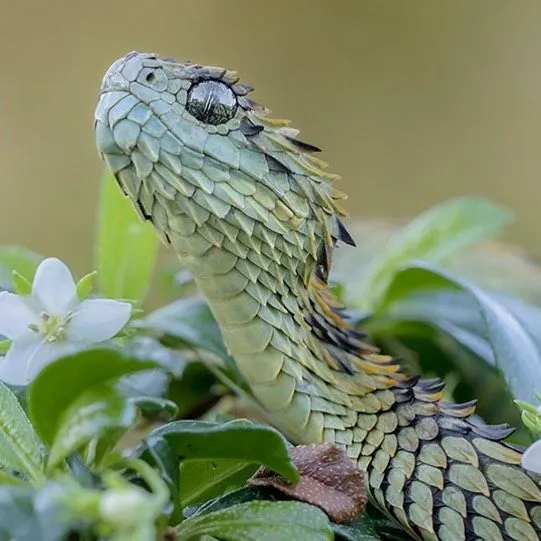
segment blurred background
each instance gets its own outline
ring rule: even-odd
[[[42,254],[60,256],[78,273],[89,270],[97,196],[102,165],[94,146],[93,113],[102,76],[114,59],[134,49],[237,69],[244,81],[256,87],[255,99],[267,105],[277,116],[291,118],[294,126],[301,129],[302,138],[325,149],[323,157],[343,178],[341,189],[349,193],[348,209],[356,217],[386,216],[407,218],[448,197],[467,193],[487,196],[511,208],[518,218],[505,237],[541,255],[540,217],[541,175],[541,4],[536,0],[456,0],[452,2],[348,0],[276,0],[269,2],[244,0],[104,1],[81,2],[28,0],[3,4],[0,16],[0,48],[3,58],[0,79],[0,163],[3,209],[0,215],[0,243],[20,243]]]

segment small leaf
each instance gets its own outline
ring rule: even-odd
[[[101,292],[109,298],[132,299],[142,301],[149,287],[155,264],[158,246],[158,241],[154,231],[149,223],[143,223],[136,214],[129,200],[121,193],[113,176],[107,173],[103,178],[99,213],[96,250],[95,256],[99,279]]]
[[[249,462],[264,465],[293,482],[298,482],[299,476],[289,456],[286,441],[280,433],[271,427],[241,420],[221,424],[199,421],[176,421],[155,430],[146,438],[144,446],[139,448],[139,454],[147,448],[151,448],[160,440],[165,439],[182,459],[233,459],[243,462]]]
[[[295,499],[309,503],[318,507],[325,511],[332,521],[338,523],[351,523],[363,510],[367,501],[367,497],[363,472],[359,470],[343,449],[329,443],[323,444],[301,445],[294,448],[290,451],[290,455],[300,474],[300,480],[298,484],[292,484],[266,468],[262,468],[249,480],[248,484],[260,486],[270,486]]]
[[[0,286],[8,289],[12,287],[13,283],[13,271],[17,271],[20,275],[29,280],[31,280],[35,274],[37,267],[42,259],[41,256],[20,246],[0,246]]]
[[[12,280],[14,289],[17,294],[25,296],[26,295],[30,295],[32,291],[32,283],[17,271],[15,269],[12,273]]]
[[[123,376],[137,372],[156,368],[156,364],[150,361],[141,361],[126,357],[113,349],[93,349],[62,358],[44,367],[29,387],[28,396],[28,407],[30,416],[36,431],[46,445],[51,445],[60,426],[62,415],[81,394],[90,389],[101,384],[116,380]]]
[[[69,406],[60,419],[55,439],[51,447],[48,463],[49,469],[54,467],[67,457],[70,453],[78,450],[92,439],[97,438],[113,429],[129,429],[134,423],[137,416],[135,405],[129,400],[121,395],[108,384],[102,384],[94,387],[80,394]]]
[[[157,417],[168,420],[173,419],[177,416],[179,409],[177,405],[172,401],[164,398],[148,396],[139,396],[130,398],[130,401],[141,410],[144,415],[153,417]]]
[[[81,278],[78,282],[76,286],[76,290],[78,298],[82,300],[86,298],[91,292],[93,290],[95,279],[97,275],[97,271],[94,271],[87,274]]]
[[[485,327],[485,334],[493,351],[497,366],[502,372],[509,388],[515,397],[526,401],[530,399],[533,393],[533,388],[541,388],[541,353],[534,339],[510,310],[491,296],[470,282],[453,277],[448,273],[424,263],[417,263],[406,268],[397,274],[390,286],[382,305],[387,306],[420,290],[445,290],[466,292],[472,299],[476,308],[479,312]]]
[[[30,422],[15,396],[5,385],[0,382],[0,464],[5,468],[12,469],[24,475],[34,481],[42,480],[43,463],[37,437]]]
[[[461,197],[443,203],[423,213],[398,232],[372,261],[364,290],[366,306],[375,309],[379,306],[380,301],[396,272],[404,265],[415,260],[421,260],[433,263],[441,263],[471,245],[495,234],[511,217],[510,212],[501,206],[480,198],[468,197]]]
[[[267,502],[255,501],[230,507],[226,509],[202,515],[195,516],[184,521],[177,529],[178,537],[184,539],[190,539],[205,535],[215,536],[224,541],[244,541],[248,539],[262,541],[324,541],[333,539],[333,533],[328,519],[319,509],[300,502]]]

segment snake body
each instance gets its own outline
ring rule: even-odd
[[[354,243],[343,223],[339,202],[344,196],[331,185],[337,177],[324,170],[325,164],[313,155],[319,149],[296,138],[298,132],[288,126],[288,121],[270,119],[267,110],[246,96],[253,89],[239,82],[236,72],[134,52],[114,62],[105,75],[95,116],[95,129],[99,151],[143,220],[150,220],[163,241],[175,250],[194,277],[219,324],[224,341],[255,396],[286,435],[297,443],[331,442],[340,445],[365,473],[370,501],[396,521],[415,539],[451,541],[468,540],[537,540],[541,531],[541,486],[538,478],[521,468],[521,450],[503,441],[513,430],[506,425],[482,426],[469,422],[476,403],[454,404],[442,403],[443,382],[405,375],[396,361],[363,342],[363,336],[346,323],[342,308],[328,290],[327,281],[334,246],[339,242]]]

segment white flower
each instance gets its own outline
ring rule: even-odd
[[[90,299],[81,301],[77,296],[76,285],[68,268],[63,262],[55,258],[49,258],[42,261],[38,267],[33,282],[31,295],[26,296],[5,292],[0,292],[0,333],[12,340],[12,344],[4,359],[0,360],[0,380],[16,385],[24,385],[31,381],[44,366],[59,357],[73,353],[90,345],[108,340],[117,334],[129,320],[132,306],[128,303],[105,299]]]
[[[525,451],[522,457],[522,467],[527,470],[531,471],[537,474],[541,474],[541,440],[538,440],[528,447]]]
[[[152,521],[156,512],[156,506],[151,494],[140,488],[134,486],[129,488],[124,488],[112,489],[105,492],[101,498],[99,508],[101,518],[109,523],[113,524],[119,529],[135,529],[143,523]]]

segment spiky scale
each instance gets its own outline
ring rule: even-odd
[[[354,244],[340,217],[345,215],[336,202],[344,196],[328,183],[338,178],[321,170],[325,165],[309,153],[316,149],[292,138],[297,136],[285,121],[269,119],[267,110],[244,96],[246,88],[237,84],[238,76],[223,69],[162,60],[154,55],[132,53],[115,63],[104,79],[104,91],[96,112],[96,135],[101,153],[143,219],[149,219],[181,256],[214,310],[228,348],[255,395],[273,414],[272,421],[298,443],[332,441],[345,447],[360,468],[367,469],[372,502],[394,517],[411,536],[421,541],[492,539],[537,540],[541,531],[541,492],[538,480],[520,468],[520,453],[502,441],[512,430],[505,425],[491,427],[471,424],[468,418],[474,413],[476,403],[443,404],[443,384],[437,380],[422,380],[399,373],[397,361],[377,354],[344,320],[325,284],[336,241]],[[238,106],[232,118],[218,125],[205,125],[185,110],[191,85],[209,77],[235,94]],[[144,78],[155,69],[161,70],[154,88]],[[119,124],[119,138],[115,141],[114,128]]]

